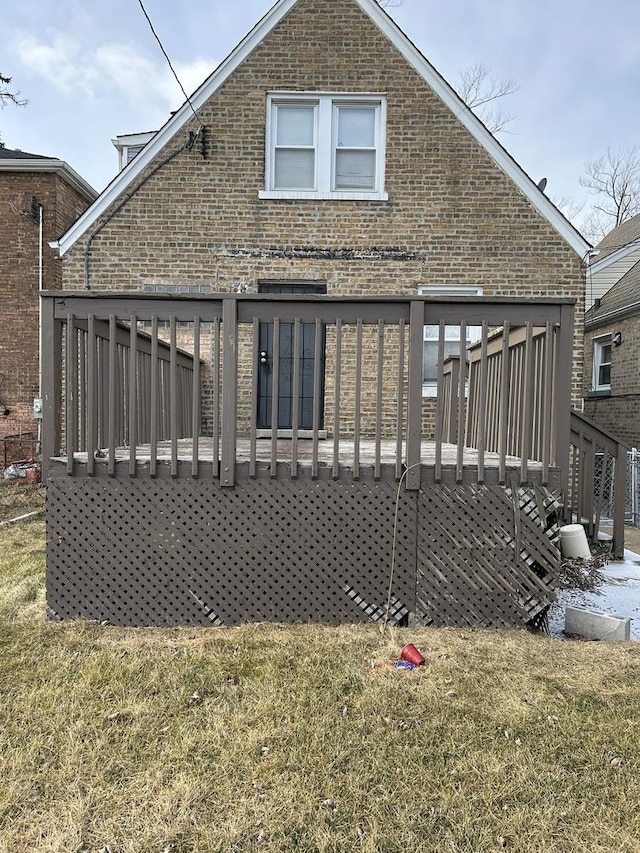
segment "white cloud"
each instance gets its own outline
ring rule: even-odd
[[[17,49],[21,62],[34,74],[42,78],[59,93],[66,96],[79,96],[90,99],[104,98],[117,99],[125,105],[167,112],[181,105],[185,98],[163,56],[158,60],[152,60],[145,56],[132,44],[113,42],[103,44],[96,48],[59,32],[53,32],[45,42],[29,35],[18,40]],[[188,96],[201,84],[217,65],[211,60],[199,58],[192,62],[173,65]]]
[[[30,36],[19,38],[17,45],[17,52],[21,61],[30,72],[45,79],[56,90],[65,95],[80,93],[90,97],[93,93],[96,82],[96,71],[89,62],[85,62],[81,45],[77,41],[62,33],[55,33],[48,44]]]

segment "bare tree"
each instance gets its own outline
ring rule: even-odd
[[[640,151],[636,146],[622,152],[617,152],[609,147],[603,156],[586,162],[584,175],[579,179],[580,185],[586,188],[595,198],[591,211],[582,225],[583,230],[589,238],[597,241],[618,225],[640,212]]]
[[[461,71],[458,82],[453,86],[461,98],[478,116],[492,133],[504,132],[507,125],[514,120],[515,115],[493,106],[494,102],[514,93],[519,90],[519,85],[511,78],[495,76],[483,63],[478,62],[468,68]]]
[[[8,102],[19,106],[23,106],[27,104],[27,100],[20,98],[20,91],[13,91],[10,87],[13,78],[0,74],[0,108],[4,108]]]
[[[404,0],[376,0],[382,8],[391,8],[400,6]]]

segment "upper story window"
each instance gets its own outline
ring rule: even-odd
[[[610,334],[594,339],[593,365],[593,391],[611,391],[611,369],[612,347],[612,336]]]
[[[265,156],[265,190],[259,193],[261,198],[334,198],[338,199],[387,200],[384,186],[386,99],[379,95],[270,94],[267,99],[266,149]]]

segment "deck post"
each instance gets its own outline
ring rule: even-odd
[[[571,406],[566,403],[571,400],[571,389],[573,358],[574,305],[561,305],[556,358],[555,395],[555,464],[560,470],[560,484],[563,496],[566,514],[569,489]]]
[[[46,480],[51,458],[59,453],[61,440],[61,425],[62,323],[55,319],[55,297],[41,296],[42,306],[42,362],[41,366],[42,386],[40,390],[42,398],[42,480]]]
[[[237,432],[237,389],[238,345],[237,300],[233,298],[224,298],[222,304],[223,337],[222,356],[222,436],[220,486],[233,486],[235,482],[235,471]]]
[[[420,464],[421,460],[422,404],[423,328],[424,324],[424,302],[412,300],[410,306],[409,349],[408,377],[407,428],[406,462],[407,468],[406,489],[416,491],[420,489],[421,476]]]
[[[624,534],[627,464],[627,447],[618,442],[615,455],[614,498],[613,539],[612,554],[615,559],[622,559],[624,554]]]

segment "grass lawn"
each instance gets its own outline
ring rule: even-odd
[[[0,852],[5,853],[99,853],[204,853],[210,851],[377,851],[543,851],[547,853],[640,851],[640,645],[559,642],[521,632],[453,629],[388,630],[383,636],[376,627],[250,626],[228,629],[124,629],[87,623],[55,624],[44,620],[44,522],[30,520],[0,527]],[[405,641],[415,642],[428,660],[413,673],[394,669],[390,664]]]

